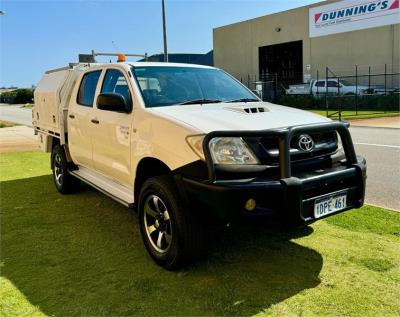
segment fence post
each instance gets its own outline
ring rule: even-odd
[[[340,97],[340,84],[339,86],[340,79],[341,78],[337,77],[338,93],[338,107],[339,121],[341,121],[341,114],[343,98]]]
[[[355,66],[356,84],[356,88],[355,101],[356,115],[358,115],[358,65]]]
[[[247,85],[247,86],[250,90],[250,74],[248,74]]]
[[[317,70],[316,77],[316,83],[318,83],[319,77],[319,70]],[[312,88],[312,83],[313,83],[311,80],[310,85],[310,92],[311,96],[313,95]],[[319,95],[319,86],[316,86],[317,90],[316,94],[317,96],[316,95],[317,99]]]
[[[384,88],[385,86],[384,91],[384,96],[388,95],[387,94],[387,65],[385,62],[385,66],[384,71],[385,69],[384,78],[384,86],[385,84]],[[384,111],[386,114],[386,107],[384,107]]]
[[[384,93],[386,97],[387,93],[387,64],[385,64],[385,68],[383,69],[385,69],[384,80],[385,87],[385,91]]]
[[[368,93],[370,93],[371,78],[371,66],[369,66],[368,79]]]
[[[326,117],[329,117],[328,108],[328,89],[327,85],[328,77],[328,67],[326,67],[325,85],[326,90],[325,95],[325,103],[326,113]]]
[[[277,97],[278,83],[278,77],[277,73],[275,73],[275,77],[274,80],[275,78],[274,82],[275,80],[274,89],[274,101]]]

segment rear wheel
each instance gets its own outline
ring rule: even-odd
[[[76,178],[69,174],[68,169],[68,164],[65,153],[64,149],[59,145],[57,145],[53,148],[51,161],[52,163],[53,177],[54,183],[58,191],[63,194],[67,194],[75,192],[79,190],[80,185],[80,181]]]
[[[167,269],[173,270],[181,267],[202,254],[202,244],[203,246],[202,229],[200,225],[196,220],[195,216],[189,208],[185,208],[185,205],[178,192],[173,178],[169,176],[157,176],[146,181],[143,185],[139,199],[139,214],[141,233],[147,251],[157,264]]]

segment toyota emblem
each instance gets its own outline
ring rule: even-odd
[[[302,135],[300,135],[298,141],[298,146],[300,150],[308,152],[308,151],[312,151],[314,147],[314,142],[310,135],[304,134]]]

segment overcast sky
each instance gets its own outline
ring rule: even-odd
[[[0,0],[0,10],[5,11],[5,15],[0,17],[0,87],[14,85],[21,87],[29,87],[39,81],[45,70],[64,66],[69,62],[77,61],[78,53],[88,53],[92,50],[112,52],[119,51],[133,53],[159,53],[163,51],[162,38],[161,0],[152,0],[90,1],[78,0],[60,1],[56,0],[45,1]],[[313,0],[216,0],[212,1],[190,0],[166,0],[168,43],[169,53],[205,53],[212,49],[212,28],[317,2]]]

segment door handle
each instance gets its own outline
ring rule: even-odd
[[[90,120],[92,121],[91,122],[95,124],[99,124],[99,120],[95,118],[94,118]]]
[[[69,114],[69,118],[74,119],[75,117],[75,115],[71,114]]]

